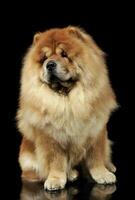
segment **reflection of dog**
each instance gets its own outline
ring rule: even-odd
[[[90,36],[80,29],[73,27],[68,27],[63,29],[54,29],[41,33],[35,35],[33,43],[24,60],[24,66],[22,72],[21,86],[20,103],[17,116],[19,129],[23,136],[19,159],[22,170],[22,176],[28,179],[39,179],[45,181],[45,188],[52,190],[63,188],[65,186],[67,179],[72,180],[76,179],[79,173],[73,168],[84,160],[89,172],[94,180],[98,183],[102,184],[115,182],[116,179],[114,174],[115,168],[111,163],[110,152],[110,141],[108,140],[106,127],[110,114],[117,106],[114,94],[109,81],[102,51],[97,46]]]
[[[65,200],[72,199],[70,200],[74,199],[73,197],[77,195],[78,191],[79,190],[75,187],[68,188],[66,191],[66,189],[61,191],[49,192],[45,191],[41,185],[42,184],[36,183],[37,182],[32,183],[25,181],[23,181],[23,184],[21,193],[20,197],[21,196],[20,200],[24,200],[31,199],[37,200],[41,199],[42,200],[42,199],[47,200]]]
[[[21,197],[20,200],[24,200],[31,199],[37,200],[41,199],[48,200],[76,200],[80,199],[80,193],[84,194],[85,193],[88,199],[93,200],[109,200],[112,195],[116,190],[116,186],[114,185],[97,185],[93,186],[92,190],[88,189],[90,188],[89,185],[85,184],[83,184],[86,191],[88,192],[85,192],[81,187],[81,191],[78,190],[80,189],[76,186],[72,187],[74,186],[68,188],[61,191],[53,192],[48,192],[44,190],[43,189],[41,185],[37,183],[33,183],[25,182],[24,180],[21,193]]]
[[[95,185],[92,189],[90,196],[90,200],[109,200],[114,192],[116,191],[116,185],[105,185],[107,186],[103,185]]]

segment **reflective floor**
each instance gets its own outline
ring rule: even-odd
[[[79,179],[72,183],[67,183],[65,189],[64,189],[60,191],[49,192],[43,189],[43,183],[41,183],[22,181],[20,177],[20,169],[19,171],[17,170],[15,185],[15,195],[16,197],[11,196],[11,192],[6,194],[10,196],[10,198],[7,199],[22,200],[124,200],[122,199],[130,200],[134,199],[132,195],[132,194],[134,190],[131,189],[132,186],[131,177],[129,174],[130,172],[127,165],[124,167],[119,166],[119,167],[116,174],[117,178],[117,180],[116,184],[110,185],[99,185],[91,182],[91,180],[87,178],[84,178],[84,176],[80,176]]]
[[[101,185],[93,183],[91,179],[85,173],[83,175],[81,168],[77,168],[80,174],[79,179],[74,182],[68,182],[66,185],[65,189],[64,189],[60,191],[55,191],[51,192],[44,190],[43,185],[45,184],[41,183],[22,181],[21,178],[21,171],[18,164],[16,166],[16,174],[15,179],[11,178],[11,182],[10,185],[16,187],[12,187],[11,193],[8,191],[6,195],[9,195],[9,198],[4,198],[6,199],[21,200],[125,200],[130,200],[134,199],[133,197],[134,193],[134,189],[132,189],[132,186],[134,186],[133,179],[132,175],[130,174],[134,171],[131,170],[130,160],[128,156],[124,160],[122,156],[120,160],[116,162],[117,170],[116,174],[117,180],[116,184],[110,185]],[[10,194],[13,193],[15,192],[15,195]]]
[[[27,200],[31,199],[36,200],[80,200],[78,199],[85,200],[104,200],[113,199],[113,195],[114,195],[117,189],[116,190],[116,185],[110,185],[106,186],[100,185],[93,185],[93,186],[88,183],[84,182],[80,183],[81,184],[77,183],[77,182],[71,185],[66,187],[64,190],[55,192],[48,192],[44,190],[42,184],[37,183],[33,183],[23,182],[23,184],[20,196],[20,200]]]

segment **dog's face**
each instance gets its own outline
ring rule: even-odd
[[[46,45],[46,46],[42,48],[42,55],[40,58],[40,62],[42,70],[41,75],[41,77],[40,77],[43,82],[45,82],[55,89],[68,88],[72,86],[78,78],[77,67],[69,54],[68,49],[67,50],[68,42],[67,44],[63,42],[54,42],[52,37],[52,41],[50,45]]]
[[[66,27],[68,28],[58,29],[52,29],[48,31],[41,33],[39,33],[34,36],[33,45],[34,52],[33,55],[33,59],[38,69],[40,81],[45,84],[47,84],[53,89],[56,91],[61,92],[68,92],[75,86],[76,82],[80,79],[81,75],[84,70],[85,64],[82,64],[83,60],[86,60],[85,58],[83,59],[83,55],[87,53],[87,49],[90,43],[89,38],[90,40],[89,36],[79,29],[74,27]]]
[[[66,29],[52,29],[52,30],[42,33],[36,34],[34,38],[35,52],[34,56],[35,60],[35,62],[39,64],[38,65],[40,70],[40,80],[45,83],[49,85],[52,88],[56,90],[67,90],[67,91],[71,89],[79,78],[79,67],[77,63],[76,61],[75,63],[75,57],[79,56],[79,55],[81,51],[81,46],[79,45],[77,39],[76,42]]]

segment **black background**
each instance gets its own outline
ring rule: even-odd
[[[106,56],[109,72],[111,82],[117,97],[118,102],[120,106],[118,110],[113,114],[108,125],[109,133],[109,137],[114,141],[113,154],[113,160],[117,167],[117,175],[118,179],[116,192],[112,195],[112,199],[121,199],[125,198],[129,199],[129,195],[131,194],[132,178],[132,173],[131,168],[133,164],[132,157],[134,157],[131,143],[133,131],[131,130],[132,120],[130,107],[131,103],[131,84],[132,80],[131,76],[132,64],[129,64],[128,54],[129,52],[128,42],[129,44],[130,32],[129,24],[131,21],[127,17],[122,5],[121,6],[110,4],[105,6],[97,4],[98,5],[85,5],[83,8],[83,2],[73,5],[63,1],[64,2],[58,4],[50,3],[44,3],[33,2],[30,6],[27,4],[19,2],[11,5],[11,9],[5,9],[6,13],[3,18],[4,20],[4,34],[6,38],[7,45],[2,37],[0,42],[4,41],[4,45],[6,54],[3,60],[4,66],[1,75],[2,84],[3,88],[2,93],[2,100],[4,100],[1,110],[4,110],[4,114],[2,115],[4,128],[3,135],[5,136],[2,140],[2,155],[3,159],[2,166],[5,171],[4,175],[3,188],[8,188],[8,189],[5,195],[8,195],[14,199],[19,199],[19,195],[21,189],[20,170],[17,163],[20,140],[21,138],[16,130],[15,119],[15,114],[17,109],[17,105],[19,93],[19,86],[20,72],[22,59],[26,50],[32,42],[33,36],[36,32],[45,30],[52,27],[64,27],[68,25],[78,25],[85,29],[90,34],[91,34],[99,46],[106,52]],[[88,195],[85,194],[88,193],[90,187],[86,184],[80,181],[80,192],[77,199],[89,199]],[[7,8],[10,8],[9,3]],[[10,188],[12,190],[8,192]],[[128,8],[126,8],[127,13]]]

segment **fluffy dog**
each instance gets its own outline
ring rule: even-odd
[[[117,180],[114,174],[115,168],[111,161],[111,153],[110,142],[107,135],[107,123],[111,114],[117,107],[116,98],[109,81],[107,69],[103,53],[90,36],[83,30],[77,27],[68,26],[70,27],[51,29],[41,33],[37,33],[34,37],[33,42],[24,59],[22,71],[19,107],[17,114],[18,128],[23,137],[20,149],[19,160],[22,171],[22,177],[31,180],[45,180],[44,187],[49,190],[55,190],[64,188],[67,180],[74,181],[79,174],[75,168],[81,161],[87,168],[93,180],[100,184],[108,184],[113,183]]]

